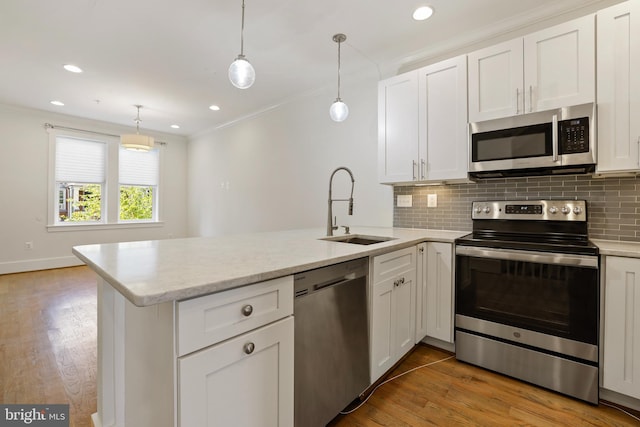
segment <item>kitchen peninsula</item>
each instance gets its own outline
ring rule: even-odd
[[[352,235],[385,237],[391,239],[370,246],[323,240],[324,231],[320,229],[281,231],[208,238],[194,238],[77,246],[72,251],[98,274],[98,411],[93,417],[94,426],[174,426],[201,425],[202,420],[215,418],[222,423],[250,423],[253,416],[280,426],[293,425],[293,274],[362,257],[372,257],[414,246],[425,241],[450,243],[467,232],[435,230],[364,227],[353,227]],[[246,411],[246,402],[230,402],[221,398],[239,393],[255,402],[255,410]],[[256,363],[234,362],[253,353]],[[210,381],[219,381],[223,387],[211,387]]]

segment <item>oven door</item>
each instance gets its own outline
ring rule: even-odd
[[[456,245],[456,328],[554,352],[565,354],[585,360],[597,361],[599,280],[597,256],[497,249]]]

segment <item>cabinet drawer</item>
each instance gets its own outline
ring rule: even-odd
[[[373,261],[374,281],[376,283],[382,280],[393,278],[416,269],[416,246],[407,248],[374,257]]]
[[[273,280],[180,302],[176,306],[177,338],[178,356],[184,355],[293,314],[293,276],[287,276]]]

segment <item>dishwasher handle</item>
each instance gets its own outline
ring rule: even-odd
[[[316,291],[327,287],[339,285],[355,279],[357,278],[355,273],[351,273],[341,278],[340,278],[329,281],[324,283],[316,284],[313,286],[313,290]]]
[[[295,274],[294,277],[294,286],[295,298],[301,297],[326,288],[339,285],[364,277],[366,278],[368,274],[368,258],[365,257],[315,269]]]

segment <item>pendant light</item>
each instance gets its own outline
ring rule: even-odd
[[[242,14],[241,37],[241,44],[240,53],[230,66],[228,72],[229,79],[234,86],[241,89],[246,89],[252,86],[255,80],[255,71],[253,67],[245,57],[243,50],[244,14],[245,16],[245,3],[244,0],[242,2]]]
[[[139,132],[139,123],[141,122],[140,115],[140,108],[144,107],[141,105],[134,105],[137,109],[137,116],[134,120],[136,123],[136,134],[129,134],[121,135],[121,146],[128,150],[137,151],[147,151],[151,150],[154,146],[154,138],[150,136],[142,135]]]
[[[331,119],[337,122],[341,122],[345,120],[348,116],[349,110],[346,104],[341,100],[340,95],[340,44],[346,40],[346,35],[340,33],[333,36],[333,41],[338,43],[338,93],[336,99],[331,106],[329,112]]]

